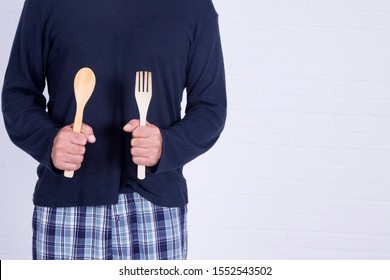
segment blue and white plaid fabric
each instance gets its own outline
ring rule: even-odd
[[[132,259],[137,260],[162,259],[177,260],[186,259],[187,253],[187,207],[171,208],[156,206],[136,193],[130,194],[120,194],[118,204],[106,206],[86,207],[76,207],[56,208],[35,206],[33,220],[33,259],[69,259],[73,260],[82,259],[97,259],[101,260],[108,259]]]

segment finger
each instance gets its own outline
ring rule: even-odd
[[[156,126],[152,124],[147,121],[146,122],[146,126],[154,127]]]
[[[96,137],[94,135],[93,128],[88,125],[83,123],[82,125],[81,132],[83,134],[86,136],[88,142],[91,143],[95,143],[96,141]]]
[[[157,163],[154,163],[150,158],[142,157],[132,157],[133,162],[137,165],[143,165],[148,167],[153,166]]]
[[[147,149],[135,147],[132,147],[130,152],[133,157],[147,157],[147,151],[148,153]]]
[[[53,163],[55,167],[61,170],[68,170],[70,171],[75,169],[72,169],[78,167],[76,166],[81,166],[82,161],[83,163],[84,156],[82,155],[73,155],[65,153],[57,152],[55,152],[52,156]]]
[[[143,157],[132,157],[132,159],[134,163],[134,164],[139,165],[149,166],[148,165],[148,159]]]
[[[77,155],[66,153],[57,153],[55,158],[57,159],[56,162],[60,164],[69,164],[67,163],[74,164],[80,164],[82,163],[84,159],[84,155]]]
[[[131,147],[143,148],[147,148],[149,146],[148,141],[145,141],[145,138],[137,138],[133,137],[131,141]]]
[[[124,132],[125,131],[131,133],[138,127],[139,127],[140,123],[138,119],[134,119],[130,121],[123,127]]]
[[[82,133],[74,132],[72,132],[70,136],[70,142],[75,145],[86,145],[86,144],[88,140],[86,136]]]
[[[61,170],[71,171],[75,171],[81,168],[81,164],[64,163],[64,165],[63,163],[60,167],[56,167]]]
[[[68,131],[66,132],[70,131],[73,131],[73,124],[69,125],[68,125],[62,128],[61,131]]]
[[[77,164],[81,164],[83,162],[84,158],[84,156],[82,155],[71,155],[67,157],[65,161],[66,163]]]
[[[86,151],[86,147],[83,145],[70,145],[70,147],[69,145],[65,151],[66,152],[73,155],[84,155]]]
[[[132,133],[132,137],[135,138],[145,138],[149,137],[151,133],[150,128],[151,127],[144,127],[138,126]]]

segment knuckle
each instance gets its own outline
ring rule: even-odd
[[[62,150],[64,149],[64,145],[61,143],[56,143],[56,145],[54,147],[55,152],[57,152],[57,153]]]
[[[66,133],[62,132],[61,132],[57,135],[57,139],[60,141],[64,139],[65,139]]]
[[[83,155],[79,155],[77,158],[77,163],[80,164],[83,162],[84,158],[84,156]]]
[[[83,134],[79,133],[74,133],[75,140],[84,145],[86,144],[87,140],[86,138]]]

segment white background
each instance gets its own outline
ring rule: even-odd
[[[190,191],[189,218],[189,259],[390,259],[390,0],[213,0],[220,15],[220,25],[225,57],[229,102],[228,121],[221,139],[211,151],[189,164],[185,169]],[[0,121],[0,259],[31,259],[31,236],[32,194],[36,178],[34,161],[11,143],[4,129],[4,123]],[[1,86],[23,0],[0,0],[0,68]]]

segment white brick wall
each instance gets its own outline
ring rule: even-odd
[[[225,55],[229,100],[229,114],[226,128],[219,142],[209,153],[190,163],[185,170],[190,188],[189,223],[190,242],[189,257],[195,259],[387,259],[390,255],[390,54],[390,2],[386,0],[213,0],[219,13]],[[0,213],[0,258],[30,259],[32,194],[35,178],[35,162],[11,144],[0,122],[0,174],[1,178]],[[0,12],[0,75],[3,76],[22,4],[21,0],[1,0]]]

